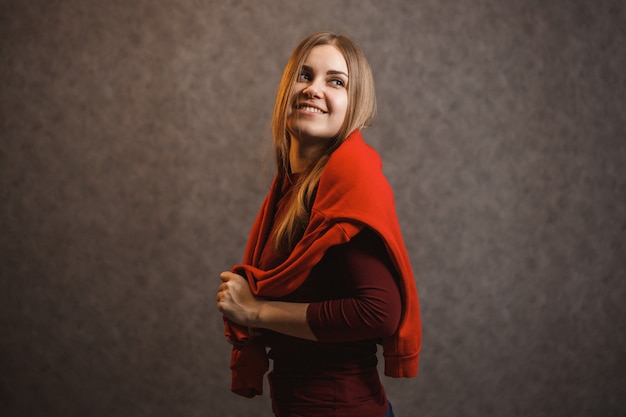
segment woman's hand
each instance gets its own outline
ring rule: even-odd
[[[237,324],[248,327],[251,335],[258,335],[258,329],[265,329],[300,338],[311,340],[317,340],[306,320],[307,303],[298,303],[275,301],[268,301],[253,294],[246,279],[240,275],[229,272],[224,272],[220,274],[221,283],[216,297],[218,310],[227,318]]]
[[[220,274],[220,278],[223,283],[219,286],[216,298],[217,302],[217,309],[227,318],[235,323],[253,328],[257,326],[260,310],[263,304],[263,300],[253,294],[246,279],[240,275],[226,271]]]

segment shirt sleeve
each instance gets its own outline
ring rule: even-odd
[[[380,338],[392,335],[398,326],[401,314],[401,296],[395,277],[394,270],[382,240],[372,231],[365,229],[356,236],[348,243],[338,248],[338,259],[343,260],[337,266],[346,289],[346,297],[311,303],[307,310],[307,321],[318,341],[328,343],[346,342]]]

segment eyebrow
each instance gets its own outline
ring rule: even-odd
[[[346,77],[347,78],[349,78],[348,74],[342,71],[336,70],[330,70],[325,74],[330,75],[342,75]],[[304,70],[312,72],[313,70],[312,68],[306,65],[303,65],[302,68]]]

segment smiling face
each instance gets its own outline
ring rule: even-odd
[[[291,100],[292,105],[287,120],[287,128],[294,139],[299,142],[300,146],[319,148],[337,135],[345,119],[348,106],[348,95],[347,88],[349,75],[346,61],[341,53],[334,45],[320,45],[312,48],[306,59],[292,91]]]

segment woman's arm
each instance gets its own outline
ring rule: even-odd
[[[393,267],[382,239],[369,229],[364,229],[348,243],[336,247],[332,259],[315,273],[340,277],[344,287],[344,296],[310,304],[307,313],[307,321],[318,341],[326,343],[338,343],[387,337],[395,332],[400,321],[402,306],[402,300]]]
[[[340,275],[346,286],[347,294],[342,298],[312,303],[300,303],[265,300],[252,294],[246,278],[231,272],[223,272],[220,276],[222,281],[217,294],[217,309],[235,323],[252,328],[261,328],[304,339],[325,342],[341,342],[377,338],[387,336],[394,332],[399,322],[401,313],[401,297],[383,244],[379,237],[369,230],[364,230],[349,243],[338,248],[338,259],[342,260],[339,265],[333,262],[334,273]],[[331,273],[329,270],[320,273]]]
[[[261,328],[296,337],[309,340],[317,340],[307,321],[307,315],[308,303],[297,303],[266,300],[253,294],[250,289],[246,279],[240,275],[226,271],[219,276],[222,282],[218,290],[217,299],[217,308],[228,319],[238,324],[252,328]]]

